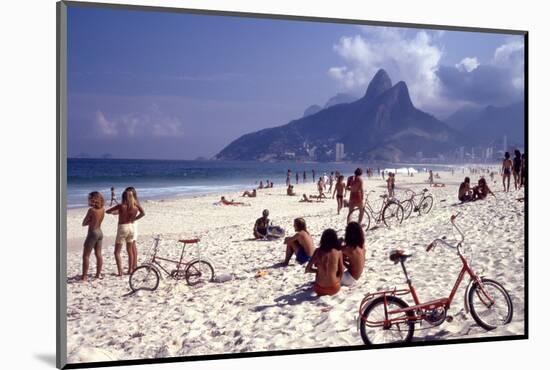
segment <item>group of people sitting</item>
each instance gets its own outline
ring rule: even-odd
[[[336,231],[332,229],[326,229],[322,234],[318,248],[315,249],[313,240],[307,229],[305,220],[297,217],[294,221],[295,234],[284,239],[286,250],[283,265],[288,265],[293,255],[298,263],[302,265],[307,263],[305,273],[316,273],[314,288],[315,293],[319,296],[337,294],[342,285],[353,286],[363,273],[365,262],[364,234],[358,222],[351,222],[347,225],[344,238],[339,238]]]
[[[266,180],[266,183],[264,187],[263,181],[260,181],[258,188],[258,189],[273,188],[273,182],[271,182],[268,180]]]
[[[465,177],[464,181],[460,184],[458,194],[458,199],[462,202],[466,202],[485,199],[489,194],[493,195],[496,198],[495,194],[489,188],[485,178],[481,177],[478,181],[478,184],[472,188],[470,186],[470,177]]]

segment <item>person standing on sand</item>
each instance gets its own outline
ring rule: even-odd
[[[514,180],[515,190],[518,190],[521,186],[521,170],[522,164],[521,155],[520,151],[517,148],[514,152],[513,167],[513,174]]]
[[[314,184],[316,180],[315,174],[315,170],[312,169],[312,178]]]
[[[290,179],[291,177],[291,171],[289,168],[287,171],[286,184],[287,186],[290,185],[291,181]]]
[[[332,171],[329,177],[329,193],[332,193],[334,179]]]
[[[297,171],[295,175],[296,183],[297,185],[299,182],[299,174]]]
[[[296,218],[294,221],[294,228],[296,232],[294,236],[285,238],[284,243],[286,247],[285,259],[282,265],[288,265],[293,254],[296,254],[296,260],[299,264],[303,264],[309,261],[314,251],[314,245],[311,236],[307,230],[306,223],[303,218]]]
[[[336,193],[337,207],[337,213],[339,216],[340,212],[340,211],[343,207],[343,202],[345,195],[346,190],[346,186],[344,182],[344,176],[340,175],[337,180],[332,197],[334,199]]]
[[[393,198],[394,197],[395,179],[393,171],[388,174],[387,185],[387,189],[389,198]]]
[[[509,192],[510,182],[510,178],[512,170],[513,164],[511,159],[510,161],[510,156],[509,152],[505,152],[505,157],[502,164],[502,172],[503,182],[504,192]]]
[[[527,173],[526,166],[527,168],[526,161],[526,156],[525,151],[522,155],[521,172],[521,186],[525,186],[526,182]]]
[[[316,273],[314,288],[315,293],[319,296],[328,295],[336,295],[340,289],[340,282],[342,278],[344,270],[343,256],[340,250],[341,243],[335,230],[331,229],[327,229],[322,234],[319,247],[314,252],[305,270],[306,273]]]
[[[105,213],[104,204],[104,199],[100,192],[95,191],[88,194],[88,205],[90,206],[82,222],[82,226],[88,226],[87,236],[84,243],[82,273],[81,279],[83,282],[87,281],[87,277],[89,266],[89,258],[92,251],[94,249],[96,260],[96,273],[95,278],[100,279],[103,262],[102,253],[102,244],[103,234],[101,228],[101,224],[104,218]]]
[[[359,224],[361,224],[364,216],[363,199],[364,195],[363,182],[362,177],[361,179],[362,172],[361,168],[357,168],[354,173],[354,176],[348,179],[348,184],[347,189],[350,195],[349,197],[347,223],[351,222],[351,215],[353,211],[357,208],[359,208]]]
[[[306,181],[306,171],[303,171],[303,183],[307,182]]]
[[[429,177],[428,181],[430,185],[432,185],[434,181],[433,179],[434,179],[432,170],[429,170]]]
[[[137,259],[138,255],[137,250],[138,228],[137,218],[134,223],[134,240],[132,245],[133,259],[133,264],[132,271],[136,269],[137,267]],[[145,213],[140,203],[138,198],[136,189],[133,187],[128,187],[124,190],[127,191],[131,191],[134,198],[136,202],[136,206],[137,206],[140,213],[140,218],[144,217]]]
[[[322,197],[327,197],[324,195],[324,191],[325,185],[321,176],[318,181],[317,186],[319,194],[319,200]]]
[[[134,265],[133,256],[134,228],[134,221],[135,221],[143,216],[136,205],[136,201],[131,191],[124,191],[122,197],[122,203],[115,206],[106,211],[107,214],[118,214],[118,226],[115,241],[115,249],[114,253],[117,266],[117,276],[122,276],[122,260],[120,254],[122,247],[122,243],[125,242],[127,247],[129,261],[128,268],[128,275],[133,272],[132,268]]]
[[[116,198],[115,189],[114,187],[111,187],[111,193],[110,208],[113,204],[118,204],[118,202]]]
[[[351,222],[346,226],[345,237],[345,244],[342,249],[343,263],[346,269],[342,276],[341,285],[346,286],[353,286],[360,277],[364,269],[365,263],[364,233],[360,225],[356,222]]]

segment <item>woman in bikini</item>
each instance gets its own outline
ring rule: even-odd
[[[334,198],[336,194],[337,204],[337,213],[339,216],[340,212],[340,211],[343,207],[343,200],[345,196],[346,188],[344,181],[344,176],[340,175],[339,175],[337,179],[337,183],[336,183],[332,197],[334,200]]]
[[[350,197],[349,198],[349,204],[348,206],[349,210],[347,218],[347,223],[351,222],[351,215],[353,211],[357,208],[359,209],[359,222],[361,225],[363,218],[364,214],[363,199],[364,194],[363,185],[363,181],[361,177],[362,173],[361,168],[357,168],[354,173],[354,176],[348,179],[348,183],[347,190],[349,190]]]
[[[332,229],[328,229],[323,232],[321,238],[319,248],[316,249],[305,270],[306,273],[316,273],[314,288],[314,292],[319,296],[328,295],[335,295],[340,289],[340,283],[344,270],[343,256],[340,250],[341,242],[338,238],[336,231]]]
[[[100,192],[95,191],[88,194],[88,203],[90,207],[82,223],[82,226],[88,226],[87,236],[84,243],[83,259],[83,263],[81,280],[85,282],[86,281],[89,267],[89,258],[92,251],[94,249],[96,260],[96,274],[95,276],[98,280],[101,276],[101,273],[103,261],[102,254],[102,244],[103,234],[101,228],[101,224],[104,218],[105,213],[104,204],[104,199]]]
[[[512,168],[513,164],[508,151],[507,153],[506,151],[502,166],[502,170],[503,182],[504,192],[508,192],[509,191],[510,183],[510,177],[512,172]]]

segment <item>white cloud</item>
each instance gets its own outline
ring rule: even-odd
[[[455,67],[459,70],[469,72],[471,72],[477,68],[480,64],[477,59],[476,57],[470,58],[472,57],[467,57],[463,59],[457,64],[455,64]]]
[[[114,115],[109,118],[101,111],[96,111],[95,124],[97,133],[102,136],[107,137],[157,137],[181,137],[184,133],[183,125],[179,118],[165,114],[156,105],[152,105],[144,112],[140,113],[122,114]]]
[[[330,68],[328,72],[330,76],[341,82],[346,89],[363,92],[374,75],[380,68],[384,68],[392,79],[393,84],[401,80],[407,83],[413,102],[421,107],[428,103],[436,96],[439,87],[436,72],[443,52],[432,40],[441,37],[441,33],[419,31],[412,35],[399,29],[383,27],[372,28],[362,27],[363,33],[369,36],[367,38],[362,35],[356,35],[352,37],[342,37],[334,47],[335,51],[342,57],[347,65]]]

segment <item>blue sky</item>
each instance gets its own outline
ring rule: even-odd
[[[369,81],[379,68],[386,69],[395,83],[402,79],[408,84],[413,103],[418,107],[442,119],[464,106],[504,105],[519,100],[523,93],[523,37],[509,35],[376,27],[326,23],[106,9],[70,6],[68,12],[68,35],[69,157],[85,152],[95,157],[107,153],[124,158],[194,159],[199,156],[211,157],[242,134],[268,127],[281,125],[302,116],[305,109],[312,104],[324,105],[329,98],[341,92],[359,97],[363,95]]]

